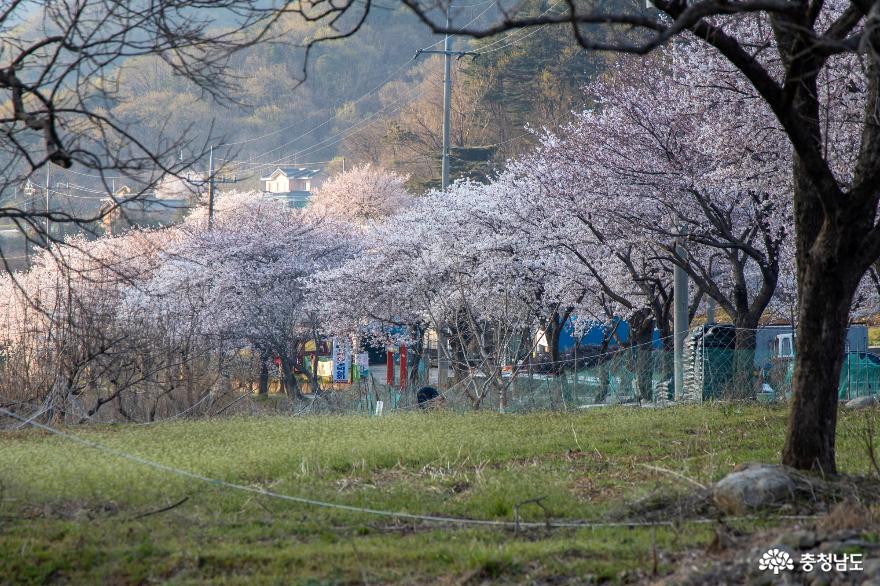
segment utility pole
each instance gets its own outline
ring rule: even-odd
[[[441,162],[441,187],[444,192],[449,186],[449,156],[451,133],[451,100],[452,86],[451,69],[452,55],[461,58],[467,55],[477,56],[478,53],[466,51],[452,51],[452,37],[447,33],[444,40],[444,47],[443,51],[429,50],[420,50],[416,53],[416,57],[422,54],[442,54],[444,58],[443,128]],[[440,326],[438,333],[438,386],[442,389],[446,389],[448,385],[448,371],[449,365],[448,354],[448,344],[445,333],[445,326]],[[446,30],[451,29],[451,18],[450,13],[452,1],[446,7]]]
[[[27,178],[22,190],[25,196],[27,196],[27,203],[29,212],[33,213],[35,210],[36,188],[30,178]],[[25,243],[28,266],[30,266],[29,251],[29,245],[27,236],[25,232]]]
[[[676,400],[682,400],[684,389],[684,362],[683,358],[685,341],[687,336],[689,321],[688,310],[689,286],[687,272],[680,266],[675,263],[673,288],[674,306],[673,326],[674,334],[674,395]],[[676,246],[677,255],[683,262],[687,257],[687,252],[679,242]]]
[[[214,169],[213,146],[210,147],[209,162],[208,195],[208,226],[210,230],[213,227],[214,215]]]
[[[451,60],[452,40],[451,36],[447,33],[444,40],[444,67],[443,124],[442,150],[441,165],[441,187],[444,192],[447,188],[449,183],[449,153],[451,130],[451,91],[452,87],[451,70]],[[446,15],[446,28],[449,29],[451,21],[450,16],[450,6],[447,4]]]
[[[213,153],[213,146],[211,146],[209,154],[208,179],[207,178],[208,188],[208,226],[210,230],[213,226],[214,222],[215,210],[216,184],[230,184],[238,182],[237,175],[221,175],[218,179],[216,176]]]
[[[50,169],[47,163],[46,170],[46,185],[45,187],[46,211],[45,227],[46,231],[46,240],[47,248],[49,247],[50,239],[50,220],[49,216],[50,212]]]
[[[452,51],[452,35],[446,34],[444,41],[444,47],[443,51],[431,50],[420,50],[416,53],[416,57],[422,54],[444,54],[444,72],[443,129],[441,175],[441,186],[444,191],[449,185],[449,158],[451,127],[451,95],[452,89],[451,66],[451,60],[454,55],[459,59],[465,56],[478,56],[478,53],[470,51]],[[446,10],[446,26],[447,30],[451,28],[451,20],[450,13],[451,3]]]

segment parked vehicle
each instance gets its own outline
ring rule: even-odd
[[[847,351],[845,355],[841,369],[838,393],[839,400],[848,400],[859,397],[880,395],[880,357],[869,352],[863,351]],[[793,342],[791,334],[780,334],[774,342],[774,355],[772,360],[763,370],[765,381],[769,381],[771,388],[791,388],[794,365],[794,357]]]

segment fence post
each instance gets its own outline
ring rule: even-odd
[[[682,400],[684,393],[684,346],[689,326],[688,313],[688,276],[684,269],[676,263],[674,269],[673,298],[674,320],[674,394],[676,400]],[[687,258],[687,253],[682,246],[676,245],[676,252],[683,260]]]

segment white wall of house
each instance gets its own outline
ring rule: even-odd
[[[279,174],[273,179],[266,181],[266,191],[274,193],[286,193],[292,190],[290,184],[289,178],[282,174]]]
[[[288,177],[282,173],[278,173],[265,180],[265,191],[273,193],[286,193],[296,191],[302,191],[309,192],[319,187],[321,180],[315,177],[297,179]]]

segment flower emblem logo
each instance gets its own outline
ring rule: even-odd
[[[765,571],[772,570],[774,575],[778,575],[780,571],[793,569],[794,565],[790,555],[786,551],[775,548],[772,548],[764,553],[761,558],[759,564],[759,569]]]

